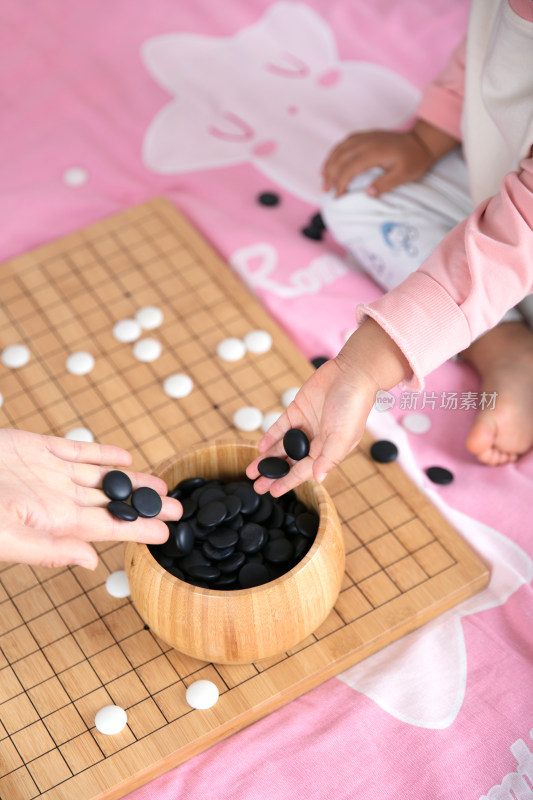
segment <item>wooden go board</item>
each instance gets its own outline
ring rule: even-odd
[[[0,797],[4,800],[116,799],[296,697],[483,588],[489,580],[486,568],[395,464],[378,465],[369,456],[369,437],[325,482],[342,519],[347,555],[345,579],[336,607],[320,629],[294,649],[263,662],[242,666],[220,666],[197,661],[169,648],[148,631],[128,599],[113,599],[104,588],[108,574],[123,567],[123,544],[97,544],[101,560],[95,573],[79,568],[48,569],[17,564],[0,564]],[[32,353],[28,364],[15,370],[0,365],[0,425],[61,436],[74,427],[87,427],[99,442],[121,445],[134,453],[134,468],[146,470],[191,443],[226,435],[257,441],[260,434],[234,431],[232,413],[247,404],[266,412],[281,410],[280,395],[288,388],[300,385],[313,369],[260,306],[198,234],[166,201],[158,199],[117,215],[4,264],[0,270],[0,348],[24,342]],[[140,363],[132,355],[132,345],[117,342],[111,333],[115,323],[147,305],[156,305],[165,313],[162,326],[145,334],[161,342],[162,356],[150,363]],[[242,337],[253,329],[267,329],[273,336],[273,348],[263,355],[248,354],[233,364],[216,356],[216,345],[225,337]],[[192,710],[185,701],[185,688],[200,677],[215,681],[221,693],[218,703],[208,711]],[[102,736],[93,725],[97,709],[112,703],[127,709],[128,726],[117,736]],[[192,376],[194,391],[180,401],[165,396],[162,386],[165,377],[180,371]],[[93,371],[80,377],[64,369],[68,354],[88,350],[96,359]]]

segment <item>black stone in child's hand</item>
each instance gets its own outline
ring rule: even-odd
[[[136,509],[121,500],[111,500],[107,506],[108,509],[111,514],[118,519],[125,521],[135,521],[139,515]]]
[[[285,451],[290,458],[294,460],[300,460],[306,457],[309,453],[310,446],[308,438],[302,430],[296,428],[292,428],[285,433],[283,440],[283,444]]]
[[[281,458],[272,456],[262,459],[258,464],[258,470],[260,474],[267,478],[276,479],[285,476],[289,471],[290,467],[287,461]]]
[[[130,478],[124,472],[117,470],[113,470],[104,475],[102,487],[105,494],[111,500],[126,500],[130,495],[132,491],[132,484]]]
[[[131,499],[133,507],[136,509],[140,516],[148,518],[155,517],[160,513],[162,506],[162,501],[160,495],[154,490],[149,487],[140,487],[132,493],[132,497]]]

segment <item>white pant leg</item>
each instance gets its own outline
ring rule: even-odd
[[[364,190],[382,170],[376,168],[356,177],[349,186],[347,194],[335,199],[331,192],[326,196],[322,211],[327,228],[352,256],[355,264],[363,269],[385,290],[392,289],[400,283],[422,263],[447,233],[473,210],[468,191],[467,171],[459,151],[453,151],[438,162],[420,181],[407,183],[377,198],[369,197]]]

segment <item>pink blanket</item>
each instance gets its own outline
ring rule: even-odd
[[[422,86],[439,70],[466,27],[467,4],[461,0],[307,0],[303,2],[146,0],[34,0],[30,3],[5,1],[0,7],[1,177],[0,184],[1,260],[157,195],[165,195],[196,224],[308,357],[335,354],[354,325],[355,304],[376,298],[378,291],[368,278],[346,265],[342,253],[327,236],[317,242],[300,235],[320,203],[320,163],[333,144],[353,129],[402,125],[412,113]],[[474,463],[462,444],[480,397],[477,378],[465,364],[448,363],[428,379],[426,394],[417,399],[433,425],[426,434],[407,433],[399,423],[407,411],[399,390],[391,412],[373,415],[371,430],[399,443],[403,465],[492,567],[492,582],[485,592],[305,696],[132,794],[130,800],[173,798],[257,800],[342,798],[451,800],[533,797],[533,627],[532,564],[533,546],[527,522],[533,476],[533,456],[505,468],[484,468]],[[422,470],[433,464],[451,468],[456,480],[442,489],[429,486]],[[256,202],[261,192],[275,193],[281,202],[271,207]],[[443,407],[442,395],[459,397],[458,409]]]

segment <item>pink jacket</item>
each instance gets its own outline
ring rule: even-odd
[[[423,388],[423,377],[449,358],[467,347],[477,337],[498,323],[504,314],[533,290],[533,154],[529,146],[533,138],[527,140],[529,154],[516,162],[516,170],[505,175],[498,192],[479,203],[472,214],[448,234],[421,267],[401,284],[370,305],[357,307],[359,321],[369,316],[376,320],[396,342],[410,363],[414,374],[406,383],[413,389]],[[447,68],[425,91],[417,115],[461,140],[464,136],[465,42],[456,49]],[[510,0],[504,13],[513,15],[531,38],[528,46],[533,50],[533,2],[529,0]],[[533,95],[530,95],[530,118],[525,127],[527,137],[533,125]],[[502,86],[512,86],[513,80],[503,75]],[[510,123],[505,107],[502,126]]]

